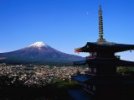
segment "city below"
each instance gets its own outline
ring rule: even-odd
[[[85,92],[83,92],[82,87],[71,79],[71,76],[75,76],[78,74],[86,74],[89,70],[89,68],[88,67],[78,66],[59,66],[39,65],[30,64],[28,65],[9,65],[2,63],[4,64],[0,64],[0,99],[3,100],[27,100],[31,100],[29,99],[36,100],[55,100],[59,99],[70,100],[77,100],[77,95],[76,97],[75,92],[82,91],[82,94],[86,95],[86,97],[81,96],[81,100],[85,99],[83,100],[89,99],[90,95]]]

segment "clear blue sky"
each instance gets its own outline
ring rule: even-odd
[[[85,45],[87,41],[93,42],[97,40],[98,36],[98,6],[101,1],[103,10],[104,22],[104,31],[106,40],[114,42],[134,44],[134,0],[0,0],[0,52],[4,52],[16,50],[27,46],[37,41],[43,41],[47,44],[59,50],[67,53],[74,54],[74,48],[80,47]],[[121,58],[127,59],[134,60],[134,53],[124,53]],[[83,55],[85,54],[80,54]]]

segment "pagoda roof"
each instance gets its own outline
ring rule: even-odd
[[[106,42],[108,41],[104,42],[100,42],[102,43],[98,42],[87,42],[87,43],[84,47],[78,48],[77,47],[76,52],[103,52],[107,53],[111,52],[115,53],[116,52],[120,52],[130,50],[134,50],[134,45],[130,44],[120,44],[112,42]]]

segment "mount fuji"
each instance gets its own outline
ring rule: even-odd
[[[42,42],[36,42],[32,44],[25,48],[10,52],[2,53],[0,53],[0,63],[15,64],[40,64],[57,65],[72,65],[74,61],[77,61],[84,60],[84,58],[79,56],[68,54],[62,52],[57,50]]]

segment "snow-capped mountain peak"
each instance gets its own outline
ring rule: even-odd
[[[15,64],[38,64],[55,65],[72,65],[73,63],[73,61],[79,61],[83,59],[82,57],[77,56],[69,54],[67,54],[63,52],[57,50],[42,42],[36,42],[32,44],[27,47],[17,50],[5,53],[0,53],[0,63]]]
[[[41,41],[37,42],[36,42],[30,45],[30,47],[38,47],[39,48],[48,46],[43,42]]]

